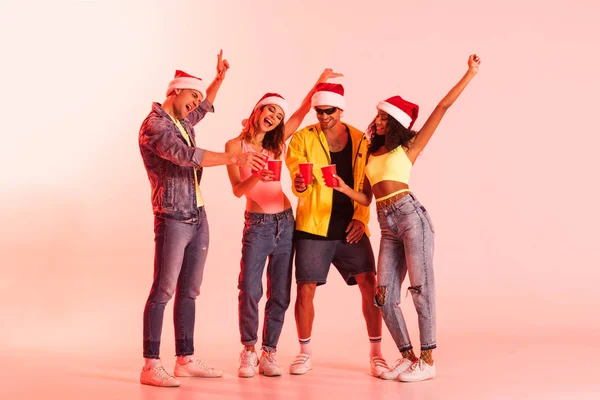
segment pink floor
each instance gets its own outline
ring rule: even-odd
[[[278,378],[256,377],[245,380],[236,376],[238,348],[210,348],[200,356],[210,365],[224,369],[225,376],[219,379],[182,378],[182,386],[178,388],[157,388],[140,385],[138,380],[141,364],[140,358],[132,351],[115,353],[92,350],[86,353],[68,355],[49,352],[21,353],[3,353],[0,371],[4,381],[0,399],[192,399],[196,398],[227,399],[399,399],[600,399],[600,369],[597,364],[600,351],[597,345],[565,345],[561,339],[556,340],[527,338],[480,337],[479,340],[463,338],[446,338],[445,342],[453,341],[453,347],[437,350],[438,376],[435,380],[409,384],[375,379],[368,374],[368,365],[364,356],[365,348],[359,348],[360,358],[353,358],[351,349],[338,355],[317,346],[312,371],[303,376],[291,376],[287,373]],[[286,368],[292,360],[296,349],[289,345],[279,351],[278,361]],[[391,363],[396,355],[388,342],[383,348]],[[169,371],[173,368],[174,359],[163,355],[163,362]],[[349,346],[359,346],[353,342]]]

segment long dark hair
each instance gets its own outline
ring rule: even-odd
[[[274,154],[275,159],[279,159],[283,151],[285,140],[284,141],[285,127],[283,119],[276,127],[276,128],[270,131],[265,134],[262,143],[262,147],[267,150],[270,151]],[[247,123],[242,130],[241,135],[242,139],[250,143],[254,137],[258,123],[258,119],[262,109],[268,105],[255,109],[250,116]]]
[[[410,148],[412,141],[418,132],[410,130],[401,125],[397,120],[390,115],[388,116],[385,135],[378,135],[376,132],[375,118],[370,125],[367,132],[370,139],[368,150],[369,155],[373,153],[383,146],[390,152],[399,146]]]

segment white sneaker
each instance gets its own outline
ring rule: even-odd
[[[292,364],[291,364],[289,372],[293,375],[301,375],[307,373],[311,368],[311,356],[305,353],[299,353],[296,357]]]
[[[370,362],[371,374],[376,377],[381,377],[385,372],[389,372],[389,367],[386,362],[385,359],[384,360],[382,356],[372,356],[370,360]]]
[[[194,377],[215,378],[223,376],[223,371],[209,367],[200,360],[198,360],[190,356],[186,364],[181,364],[176,360],[174,371],[174,375],[178,377]]]
[[[258,364],[258,361],[256,353],[252,351],[248,351],[244,348],[240,355],[240,366],[238,369],[238,376],[240,377],[249,378],[255,376],[255,368]]]
[[[413,363],[414,362],[406,358],[401,358],[396,361],[394,366],[388,371],[384,372],[380,377],[381,379],[388,380],[398,379],[399,374],[405,372],[410,368]]]
[[[143,369],[140,376],[140,383],[142,384],[155,386],[162,387],[176,387],[180,386],[180,382],[173,376],[168,373],[161,364],[159,364],[147,370]]]
[[[261,357],[259,361],[259,373],[263,374],[263,375],[272,377],[281,375],[282,371],[280,367],[276,362],[275,357],[276,351],[267,351],[263,350]]]
[[[421,381],[434,378],[436,375],[436,369],[435,365],[430,365],[426,363],[420,358],[418,361],[412,364],[408,370],[404,372],[399,374],[398,380],[402,382],[414,382]]]

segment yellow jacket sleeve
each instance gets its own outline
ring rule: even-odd
[[[300,163],[307,162],[307,150],[305,141],[305,137],[302,133],[302,131],[298,131],[293,135],[288,147],[286,158],[286,164],[290,173],[292,184],[292,192],[298,197],[309,197],[312,191],[312,185],[307,185],[307,189],[302,192],[298,192],[295,187],[294,182],[295,177],[299,170],[298,166]]]

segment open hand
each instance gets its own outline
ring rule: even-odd
[[[326,68],[322,73],[318,79],[318,83],[322,83],[328,81],[326,80],[339,77],[343,77],[343,74],[334,72],[331,68]]]

